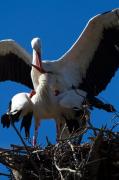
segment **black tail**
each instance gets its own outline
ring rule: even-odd
[[[19,117],[21,113],[21,111],[18,111],[17,113],[13,115],[11,114],[7,114],[7,113],[2,115],[1,120],[1,124],[3,125],[3,129],[5,127],[9,128],[12,120],[12,122],[14,122],[19,121]]]
[[[80,143],[82,139],[82,134],[79,133],[86,127],[87,121],[89,118],[89,112],[87,111],[88,112],[84,112],[84,110],[73,110],[73,116],[75,117],[68,119],[70,118],[67,118],[64,114],[63,116],[64,118],[69,131],[69,133],[75,135],[77,133],[78,133],[76,137],[71,141],[76,144],[80,144]]]
[[[116,111],[114,107],[112,106],[114,105],[109,104],[105,104],[104,102],[93,96],[88,95],[87,98],[87,100],[91,107],[92,106],[93,106],[99,109],[102,109],[108,112],[115,112]]]
[[[66,122],[68,129],[70,133],[76,132],[81,130],[86,126],[86,122],[88,119],[89,118],[86,119],[86,115],[84,111],[82,110],[73,110],[74,118],[72,119],[66,119],[68,118],[64,116],[64,118]]]
[[[21,131],[23,127],[25,131],[26,138],[28,138],[30,134],[30,130],[31,124],[33,113],[31,113],[27,114],[27,115],[23,117],[20,129]]]
[[[7,114],[3,114],[1,118],[1,124],[3,125],[3,129],[5,127],[9,128],[10,124],[10,116]]]

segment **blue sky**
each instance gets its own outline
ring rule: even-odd
[[[50,60],[51,59],[56,59],[66,52],[77,38],[85,26],[89,19],[97,14],[110,10],[114,8],[119,7],[119,0],[56,0],[22,0],[18,1],[14,0],[10,1],[9,0],[5,0],[0,2],[0,39],[6,39],[8,38],[16,40],[20,44],[30,53],[32,53],[30,42],[33,37],[39,36],[42,41],[42,58]],[[8,82],[0,83],[0,115],[6,111],[8,103],[11,97],[15,94],[21,92],[29,92],[29,89],[24,86],[14,83]],[[115,77],[112,80],[105,91],[98,96],[106,102],[109,102],[116,106],[117,109],[119,109],[119,104],[118,106],[119,98],[119,86],[117,86],[119,79],[119,72],[117,72]],[[0,147],[9,147],[10,145],[15,143],[19,145],[21,144],[16,134],[13,129],[3,129],[0,125]],[[55,140],[55,125],[53,121],[43,122],[41,130],[39,132],[39,140],[41,144],[44,144],[46,134],[49,134],[49,138],[54,144]],[[109,123],[112,115],[98,110],[94,110],[92,114],[93,121],[96,126],[100,126],[102,124]]]

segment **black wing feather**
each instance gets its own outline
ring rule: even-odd
[[[32,89],[33,89],[33,86],[30,73],[31,71],[31,67],[27,64],[19,57],[16,55],[12,53],[9,53],[4,56],[0,55],[0,81],[4,81],[9,80],[17,82],[27,86]]]
[[[102,90],[104,90],[111,79],[114,75],[116,71],[119,67],[119,48],[118,50],[119,44],[119,27],[112,27],[114,28],[104,29],[102,35],[102,39],[101,39],[98,47],[88,68],[86,73],[86,77],[83,80],[79,87],[80,88],[95,96],[99,94]]]

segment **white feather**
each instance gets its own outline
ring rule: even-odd
[[[84,91],[77,89],[79,90],[70,90],[60,94],[59,97],[60,98],[61,98],[59,102],[60,106],[65,108],[69,108],[70,110],[74,108],[81,109],[82,107],[82,103],[85,101],[87,93]]]
[[[27,114],[27,113],[32,112],[33,107],[32,102],[29,96],[29,93],[19,93],[14,96],[13,97],[11,101],[11,108],[10,113],[13,115],[17,113],[18,111],[22,111],[21,114],[22,117]]]

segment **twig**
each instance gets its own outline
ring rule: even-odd
[[[94,131],[95,131],[95,130],[100,132],[101,131],[107,133],[109,133],[116,137],[117,137],[118,134],[119,136],[119,133],[117,131],[116,133],[111,131],[112,130],[101,128],[102,129],[98,128],[92,127],[91,128],[90,126],[86,128]]]
[[[81,174],[80,171],[75,170],[70,168],[61,168],[57,165],[56,152],[55,150],[54,152],[54,164],[56,168],[60,174],[61,178],[61,180],[65,180],[63,177],[62,173],[60,172],[65,171],[67,171],[71,173],[74,173],[80,175],[81,178]],[[56,144],[55,148],[56,147],[57,150],[59,145],[60,144]],[[72,150],[72,147],[71,148]],[[74,150],[74,149],[73,148],[73,150]]]
[[[87,127],[79,132],[75,133],[75,136],[74,133],[72,134],[67,138],[61,139],[57,141],[62,142],[64,141],[64,142],[68,140],[70,140],[70,141],[77,137],[82,135],[85,134],[88,129],[88,127]]]
[[[97,134],[96,130],[90,121],[89,119],[88,123],[90,128],[93,129],[93,132],[96,137],[97,135]]]
[[[116,122],[112,127],[110,131],[113,131],[115,127],[116,128],[119,124],[119,122]]]
[[[78,173],[78,171],[68,168],[59,168],[55,161],[54,160],[55,164],[55,165],[58,171],[67,171],[73,173]]]
[[[76,170],[79,163],[76,157],[75,151],[73,146],[72,143],[68,140],[67,142],[69,145],[72,151],[74,160],[76,162],[75,166]]]
[[[59,140],[63,139],[62,138],[62,136],[66,128],[67,128],[66,123],[65,123],[64,127],[63,127],[61,132],[60,135]]]
[[[11,121],[12,126],[21,140],[27,152],[30,157],[30,161],[34,168],[38,174],[39,175],[36,175],[39,180],[42,179],[40,177],[39,170],[37,169],[39,169],[34,161],[31,156],[31,153],[28,149],[24,141],[19,132],[14,124],[12,120]]]
[[[54,151],[54,164],[60,175],[61,179],[61,180],[65,180],[63,177],[63,176],[60,169],[59,168],[56,162],[57,161],[56,158],[56,151]],[[58,148],[59,144],[58,142],[55,147],[56,147],[56,150]]]
[[[31,153],[28,149],[21,135],[12,121],[11,120],[11,124],[14,129],[19,137],[26,150],[29,155],[31,155]]]

